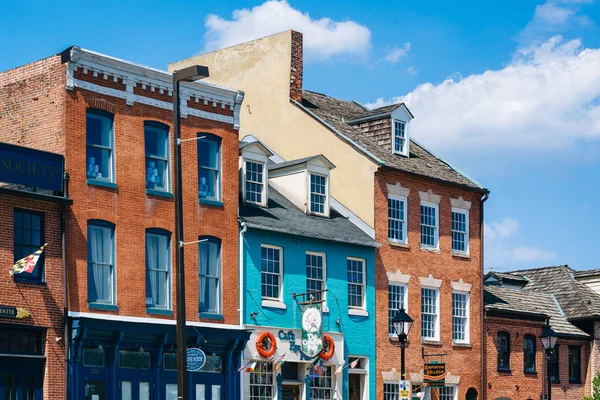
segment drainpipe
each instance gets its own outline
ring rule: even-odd
[[[61,235],[61,244],[63,276],[63,299],[64,303],[63,307],[64,329],[63,337],[65,348],[65,370],[64,393],[64,399],[68,400],[69,368],[70,357],[69,353],[70,337],[70,333],[68,319],[68,286],[67,267],[66,238],[67,218],[66,214],[67,210],[65,205],[61,205],[60,217]],[[70,177],[68,172],[66,172],[64,178],[64,197],[69,199],[69,183]]]
[[[481,303],[480,307],[481,317],[481,351],[482,355],[481,370],[481,388],[482,396],[479,398],[486,399],[486,353],[485,344],[484,321],[485,316],[484,299],[484,287],[483,283],[484,271],[484,203],[489,197],[489,192],[486,192],[480,201],[480,266],[481,271],[480,294]]]
[[[244,326],[243,320],[244,316],[244,270],[244,250],[244,235],[247,230],[247,222],[241,222],[240,224],[242,228],[239,233],[239,324],[241,330]],[[240,398],[243,398],[244,388],[244,381],[243,376],[240,379]],[[240,366],[243,365],[243,359],[244,349],[240,353]]]

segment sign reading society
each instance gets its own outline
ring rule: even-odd
[[[24,185],[29,187],[33,187],[61,192],[63,189],[64,159],[61,155],[8,144],[4,143],[0,143],[0,182],[4,182]]]

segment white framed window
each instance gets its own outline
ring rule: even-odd
[[[209,201],[217,202],[221,201],[221,138],[217,136],[207,133],[198,133],[199,140],[197,140],[198,172],[198,188],[199,200],[203,202]]]
[[[420,207],[421,229],[421,247],[423,248],[438,249],[439,243],[439,223],[438,212],[439,208],[438,204],[426,202],[422,201]]]
[[[406,122],[398,120],[393,120],[393,153],[401,155],[408,156],[409,152],[409,144],[407,132],[407,127]]]
[[[244,165],[244,198],[246,202],[261,205],[266,205],[265,180],[266,175],[265,167],[265,163],[251,160],[245,160]]]
[[[396,332],[392,323],[392,320],[398,311],[403,308],[407,311],[407,285],[402,283],[390,282],[388,285],[388,336],[396,338]]]
[[[469,343],[469,292],[453,291],[452,296],[452,340],[456,343]]]
[[[113,156],[114,144],[114,115],[105,111],[91,108],[86,110],[86,156],[87,164],[86,175],[88,180],[99,181],[110,183],[115,183],[115,164]]]
[[[421,335],[423,340],[439,340],[439,289],[435,288],[421,288],[422,297],[421,302],[422,307],[421,316]]]
[[[388,197],[388,239],[392,242],[407,243],[407,198],[389,194]]]
[[[310,392],[310,396],[311,400],[328,400],[334,398],[334,392],[332,368],[331,366],[324,366],[323,371],[318,374],[315,371],[314,366],[310,371],[310,375],[312,379],[311,383]]]
[[[284,250],[280,247],[265,245],[261,245],[261,290],[263,299],[281,301],[282,297],[282,287],[283,265],[282,254]]]
[[[397,382],[384,382],[384,400],[398,400],[399,398],[399,383]]]
[[[250,400],[270,400],[274,398],[275,392],[274,382],[273,363],[269,361],[258,361],[253,371],[251,372],[249,377],[250,383],[249,387],[250,391]]]
[[[348,293],[348,302],[349,308],[360,309],[365,309],[365,284],[366,280],[365,275],[365,260],[363,259],[348,257],[347,260]]]
[[[326,257],[325,253],[306,252],[306,292],[312,292],[326,289]],[[319,293],[313,293],[314,300],[323,300],[323,308],[325,308],[326,292],[321,292]]]
[[[328,215],[327,209],[329,205],[328,204],[327,197],[328,187],[327,176],[311,173],[310,176],[310,212],[314,214],[324,215]]]
[[[468,210],[452,208],[452,251],[458,253],[469,254],[469,214]]]

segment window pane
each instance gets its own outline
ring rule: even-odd
[[[111,150],[89,146],[87,148],[87,177],[89,178],[107,180],[112,180]]]
[[[220,142],[216,140],[207,138],[197,140],[198,148],[198,165],[203,167],[207,167],[213,169],[219,169],[219,152]]]
[[[218,174],[216,171],[204,169],[199,169],[199,194],[200,198],[217,198],[218,178]]]
[[[393,198],[388,198],[388,239],[398,241],[405,242],[405,231],[404,233],[405,225],[405,201]]]
[[[265,247],[261,247],[261,270],[262,274],[261,279],[262,285],[262,298],[278,299],[280,295],[280,276],[281,266],[280,249]]]
[[[437,289],[422,288],[422,337],[428,339],[436,339],[437,335],[436,329],[437,319]]]
[[[405,295],[406,291],[406,286],[397,284],[389,284],[388,287],[388,334],[395,337],[396,333],[392,321],[397,312],[401,309],[405,307],[404,302]]]
[[[310,174],[311,186],[311,194],[310,192],[311,200],[311,212],[323,214],[325,213],[326,193],[326,177],[320,175]]]
[[[113,119],[107,115],[97,114],[92,111],[88,111],[86,115],[86,139],[88,145],[97,145],[108,148],[112,147],[112,131]]]
[[[274,377],[272,363],[268,361],[258,361],[255,367],[254,371],[250,372],[249,380],[250,384],[250,400],[271,400],[275,394],[274,381]]]
[[[112,303],[114,298],[113,293],[113,254],[114,250],[113,233],[113,227],[94,225],[91,222],[88,226],[88,277],[89,281],[88,292],[89,301],[94,302]]]
[[[157,189],[168,190],[168,165],[167,161],[147,157],[146,162],[146,188],[151,189]]]
[[[264,175],[264,165],[261,163],[246,161],[245,182],[245,191],[246,201],[254,203],[262,203],[262,196],[264,181],[263,183]]]
[[[43,215],[32,211],[22,210],[15,210],[13,214],[14,222],[13,236],[14,240],[13,245],[14,262],[26,257],[35,252],[44,244],[43,241]],[[14,275],[21,279],[41,280],[43,275],[43,271],[45,263],[45,251],[40,256],[33,272],[24,272]]]
[[[221,266],[220,263],[220,251],[221,243],[218,239],[211,238],[204,242],[199,242],[199,306],[200,312],[220,312],[219,297],[219,282]]]
[[[145,124],[144,128],[145,138],[145,150],[146,156],[153,156],[164,159],[168,159],[168,130],[160,127],[149,124]]]
[[[325,289],[325,282],[324,259],[323,255],[315,254],[310,254],[306,253],[306,278],[307,292],[311,292],[323,290]],[[324,299],[324,292],[313,293],[314,300],[320,300]]]

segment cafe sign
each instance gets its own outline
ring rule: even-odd
[[[423,383],[430,387],[444,387],[446,374],[445,363],[431,362],[433,363],[424,363],[424,370]]]
[[[315,357],[322,351],[322,319],[321,306],[320,302],[315,304],[308,304],[302,305],[302,352],[311,357]]]
[[[63,191],[64,157],[61,155],[8,144],[4,143],[0,143],[0,182],[10,183],[61,192]]]
[[[31,316],[30,312],[20,307],[6,306],[0,306],[0,318],[18,319],[22,319]]]

